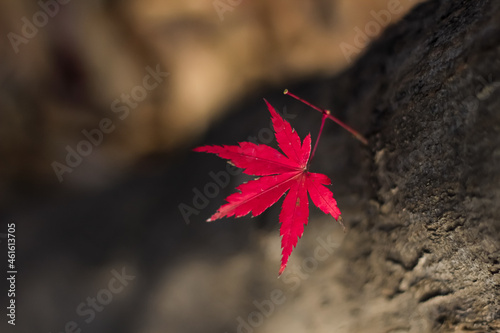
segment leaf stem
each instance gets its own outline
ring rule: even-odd
[[[308,164],[308,168],[315,154],[319,141],[321,135],[324,127],[325,121],[328,116],[331,113],[327,110],[324,111],[322,118],[322,122],[320,128],[315,144],[310,158]]]
[[[335,117],[331,115],[329,110],[325,110],[318,107],[293,94],[288,91],[288,89],[285,89],[284,94],[292,97],[298,100],[316,110],[322,113],[324,118],[328,118],[332,120],[342,127],[343,128],[348,131],[357,139],[365,145],[368,145],[368,140],[358,132],[352,128]],[[324,121],[324,119],[321,128],[322,130]],[[321,131],[320,129],[320,133],[321,135]],[[318,138],[319,140],[319,135]],[[313,153],[314,155],[314,150]]]

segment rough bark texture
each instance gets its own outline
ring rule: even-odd
[[[388,30],[353,68],[335,81],[344,87],[342,94],[357,102],[345,102],[361,116],[370,117],[370,145],[372,152],[371,175],[373,212],[366,223],[355,227],[361,239],[348,238],[362,246],[353,245],[347,256],[352,260],[350,279],[364,278],[364,293],[380,295],[381,289],[395,310],[383,314],[396,319],[395,323],[404,318],[402,329],[414,332],[458,327],[463,330],[494,331],[500,329],[500,252],[500,80],[500,3],[493,1],[432,1],[418,7],[400,23]]]

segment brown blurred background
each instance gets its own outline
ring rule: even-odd
[[[234,102],[265,87],[285,87],[306,77],[331,75],[346,67],[355,55],[346,58],[340,44],[347,43],[360,50],[355,43],[356,27],[364,31],[368,22],[372,22],[372,32],[377,33],[377,20],[373,14],[382,11],[392,13],[386,22],[395,23],[416,1],[345,1],[244,1],[224,12],[211,1],[94,1],[71,1],[66,4],[58,4],[59,9],[34,35],[23,42],[10,38],[2,38],[1,43],[0,155],[3,163],[0,173],[0,188],[35,182],[50,186],[59,182],[50,163],[65,160],[67,144],[73,147],[84,138],[82,131],[97,128],[101,119],[110,118],[117,127],[71,174],[65,172],[65,183],[80,186],[92,186],[113,178],[143,156],[187,146]],[[167,78],[132,109],[122,122],[112,110],[111,104],[137,85],[141,85],[148,66],[170,73]],[[33,24],[33,16],[43,8],[34,1],[6,1],[0,3],[0,17],[2,36],[12,32],[22,37],[25,16]],[[384,28],[386,18],[382,17],[378,27]]]
[[[359,35],[370,33],[370,41],[410,10],[419,1],[369,0],[262,1],[220,2],[206,1],[111,0],[69,1],[65,4],[41,0],[54,14],[34,32],[25,24],[34,22],[34,14],[43,22],[42,7],[37,1],[7,0],[0,2],[0,109],[0,189],[2,234],[7,223],[17,222],[20,260],[18,326],[6,328],[8,332],[35,331],[63,332],[66,323],[76,318],[84,332],[183,332],[236,331],[238,316],[246,317],[254,308],[252,301],[268,299],[275,282],[279,258],[279,242],[275,210],[263,217],[273,223],[269,234],[244,222],[230,220],[216,224],[184,224],[177,209],[178,196],[191,200],[191,187],[206,184],[208,171],[223,169],[222,161],[188,175],[192,165],[208,159],[186,157],[190,149],[230,111],[249,100],[265,115],[261,98],[270,88],[279,91],[305,80],[330,77],[346,68],[357,57],[345,54],[341,46],[348,44],[359,53],[368,39]],[[322,321],[313,323],[298,303],[290,302],[255,332],[293,331],[315,327],[319,333],[342,328],[337,320],[348,313],[343,309],[335,316],[315,308]],[[75,313],[75,308],[89,296],[93,296],[113,278],[112,271],[124,267],[137,278],[87,327]],[[75,151],[85,135],[100,127],[107,118],[113,128],[71,172],[61,173],[62,183],[54,171],[54,161],[65,165],[69,147]],[[339,243],[343,233],[330,219],[319,218],[304,237],[302,250],[296,250],[296,260],[313,254],[317,235],[335,234]],[[306,294],[313,284],[326,292],[310,297],[332,297],[343,290],[329,289],[329,282],[313,276],[298,291]],[[235,141],[218,143],[234,144],[247,138],[247,133],[234,133],[235,128],[217,128],[230,134]],[[196,219],[201,221],[222,202],[216,199]],[[349,210],[349,194],[343,211],[355,219],[358,212]],[[222,3],[231,8],[221,14],[214,5]],[[148,74],[147,84],[153,89],[141,89]],[[245,122],[245,116],[237,115],[236,122]],[[325,160],[327,168],[340,168]],[[140,100],[129,99],[135,91]],[[357,186],[346,181],[344,188]],[[326,265],[326,271],[339,268]]]

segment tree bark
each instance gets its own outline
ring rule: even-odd
[[[345,278],[346,286],[363,285],[363,298],[368,304],[379,296],[386,301],[390,310],[364,319],[384,320],[381,330],[397,327],[403,331],[464,331],[497,332],[500,328],[500,97],[500,3],[493,1],[430,1],[419,6],[395,26],[390,27],[347,72],[333,80],[332,87],[338,107],[348,107],[351,118],[366,119],[360,127],[368,128],[371,154],[370,175],[372,198],[367,202],[368,218],[353,227],[354,236],[346,237],[343,253],[350,263]],[[372,324],[358,326],[367,328]]]

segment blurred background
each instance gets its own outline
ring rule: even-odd
[[[252,317],[258,302],[271,299],[271,292],[285,282],[275,280],[280,257],[277,208],[257,221],[228,219],[211,225],[203,222],[243,178],[236,175],[229,186],[188,222],[178,209],[179,203],[192,204],[193,188],[210,182],[209,172],[224,170],[225,162],[191,153],[192,147],[205,143],[232,144],[257,134],[270,123],[261,97],[273,96],[309,80],[330,78],[349,66],[368,43],[411,9],[418,1],[370,0],[258,1],[58,0],[4,0],[0,2],[0,116],[0,194],[2,227],[0,233],[7,234],[7,223],[16,223],[18,277],[17,326],[4,325],[8,331],[76,332],[72,322],[84,332],[119,331],[133,332],[294,331],[290,328],[329,330],[328,314],[317,322],[301,313],[298,300],[271,311],[269,306]],[[318,217],[318,224],[308,227],[302,247],[293,254],[299,259],[314,252],[318,235],[332,234],[336,243],[343,237],[339,227],[325,217]],[[83,317],[76,309],[84,301],[81,311],[92,308],[86,298],[100,296],[92,317],[90,309]],[[306,125],[304,134],[317,131],[318,121],[300,120]],[[109,294],[111,280],[124,282],[123,291]],[[314,277],[313,272],[308,283],[323,283],[327,295],[330,282]],[[129,281],[115,280],[122,270],[136,278]],[[291,288],[291,298],[300,297],[293,293],[309,287]],[[340,169],[339,165],[326,165],[323,171]],[[284,102],[275,106],[283,113]],[[2,290],[2,305],[8,302]]]

